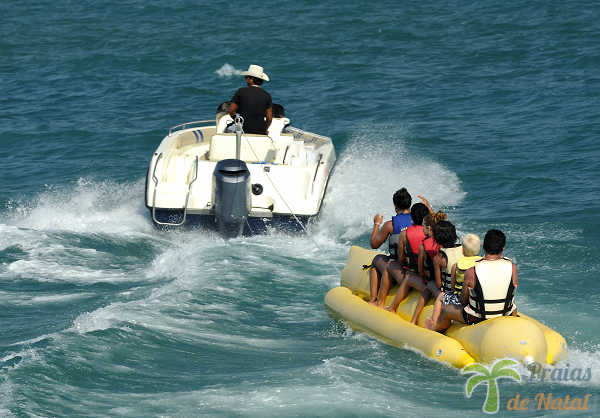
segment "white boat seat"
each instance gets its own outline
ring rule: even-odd
[[[268,130],[268,134],[273,137],[279,137],[282,132],[282,131],[286,125],[289,125],[290,121],[288,118],[282,117],[284,118],[273,118],[270,126]]]
[[[273,162],[276,156],[277,150],[274,145],[272,138],[270,136],[249,134],[243,134],[241,140],[240,159],[246,162]],[[236,158],[236,135],[233,133],[220,133],[212,136],[210,142],[209,161],[219,161],[225,159]]]
[[[200,128],[195,130],[181,133],[178,137],[177,145],[177,149],[180,149],[188,145],[193,144],[204,143],[207,139]]]
[[[226,114],[226,115],[222,116],[217,122],[216,132],[219,133],[224,133],[228,125],[234,122],[230,115]]]

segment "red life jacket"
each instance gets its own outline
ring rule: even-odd
[[[427,237],[423,242],[423,244],[427,253],[427,257],[424,263],[425,271],[425,275],[432,280],[435,280],[435,273],[434,269],[433,260],[438,253],[441,246],[431,237]]]
[[[406,234],[408,245],[406,245],[404,249],[405,259],[406,263],[405,268],[409,270],[414,272],[418,272],[418,249],[421,244],[426,237],[423,231],[423,227],[419,225],[410,225],[406,230]]]

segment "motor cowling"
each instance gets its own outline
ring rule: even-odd
[[[241,235],[250,212],[252,204],[252,186],[250,177],[250,173],[245,162],[235,159],[220,160],[216,165],[213,173],[212,190],[212,209],[219,225],[220,234],[225,238],[233,238]]]

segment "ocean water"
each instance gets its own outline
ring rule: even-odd
[[[0,417],[138,417],[247,416],[252,417],[481,416],[486,389],[478,385],[470,399],[465,396],[466,376],[411,349],[399,349],[333,322],[323,310],[323,296],[336,285],[351,245],[368,247],[373,214],[393,215],[392,194],[402,186],[446,212],[461,234],[503,229],[508,239],[505,253],[519,266],[518,308],[560,332],[568,340],[568,357],[555,368],[589,370],[589,379],[577,381],[499,379],[500,416],[597,416],[600,393],[599,266],[600,90],[600,7],[586,0],[458,3],[449,1],[396,2],[387,1],[224,3],[185,1],[4,1],[0,7]],[[276,233],[227,241],[199,231],[156,231],[143,201],[145,176],[150,157],[170,127],[184,122],[213,118],[217,107],[245,83],[239,73],[252,64],[262,65],[271,80],[264,85],[296,127],[332,137],[338,156],[320,216],[309,226],[310,237]],[[587,411],[538,410],[535,395],[589,399]],[[531,400],[527,411],[508,411],[506,403],[517,395]]]

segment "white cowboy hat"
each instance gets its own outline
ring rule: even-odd
[[[267,81],[269,81],[269,77],[263,72],[263,67],[256,65],[250,65],[248,70],[241,73],[241,75],[247,75],[261,79]]]

